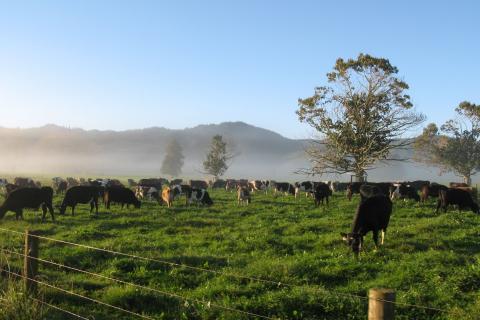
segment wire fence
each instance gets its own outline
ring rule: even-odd
[[[273,285],[277,287],[309,289],[317,293],[327,295],[333,295],[338,297],[354,299],[367,302],[372,299],[378,301],[389,303],[403,307],[414,308],[443,313],[448,312],[447,310],[428,306],[405,303],[375,298],[337,291],[304,284],[295,284],[267,279],[226,272],[183,264],[173,262],[155,258],[150,258],[106,249],[38,235],[30,234],[29,236],[39,239],[83,248],[144,261],[160,263],[175,268],[184,268],[200,272],[208,273],[226,277]],[[187,297],[179,294],[153,288],[122,280],[96,273],[69,266],[56,262],[35,257],[7,249],[3,249],[3,251],[20,257],[27,257],[42,263],[54,266],[59,268],[77,272],[129,286],[154,293],[188,302],[189,301],[201,304],[209,308],[214,308],[225,311],[238,313],[245,316],[264,319],[278,319],[267,316],[214,303],[205,300]],[[146,319],[152,319],[147,316],[139,314],[87,297],[83,296],[67,290],[56,287],[44,282],[40,282],[34,279],[29,279],[39,284],[88,300],[92,302]],[[24,236],[25,233],[0,227],[0,231],[11,233]],[[16,276],[26,278],[19,274],[13,274]]]

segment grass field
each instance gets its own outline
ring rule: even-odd
[[[256,193],[249,207],[236,207],[235,194],[222,191],[211,191],[215,204],[209,208],[186,207],[178,200],[171,210],[152,202],[144,202],[141,209],[121,209],[116,205],[108,212],[102,207],[98,216],[90,215],[88,205],[77,207],[76,216],[57,216],[57,222],[40,223],[38,212],[26,211],[24,221],[16,221],[11,212],[0,223],[0,227],[21,231],[27,228],[41,231],[44,236],[182,264],[296,285],[290,287],[171,266],[157,262],[139,260],[41,240],[39,257],[73,267],[188,297],[188,302],[48,265],[40,264],[40,276],[43,281],[105,302],[159,319],[250,319],[245,315],[216,308],[214,304],[282,319],[366,319],[368,300],[342,294],[366,297],[369,287],[387,287],[397,290],[397,302],[426,306],[447,310],[441,312],[397,305],[397,319],[480,319],[480,217],[472,213],[451,210],[447,213],[435,214],[433,202],[427,205],[399,202],[395,203],[384,247],[375,252],[370,233],[366,238],[364,251],[358,261],[343,243],[338,233],[348,231],[359,199],[349,202],[340,194],[334,195],[328,207],[315,208],[310,198],[276,197]],[[84,316],[99,319],[136,319],[130,315],[45,288],[41,290],[46,301]],[[0,232],[0,243],[10,250],[22,251],[22,236]],[[65,319],[66,315],[49,310],[46,319]],[[5,255],[13,269],[21,265],[18,257]],[[196,303],[190,299],[209,301],[212,305]],[[57,206],[62,200],[57,196],[54,201]]]

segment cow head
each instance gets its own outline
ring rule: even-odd
[[[353,252],[357,256],[361,248],[362,242],[362,237],[360,234],[356,233],[341,233],[342,239],[347,245],[347,246],[351,247]]]

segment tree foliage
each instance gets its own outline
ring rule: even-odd
[[[203,164],[204,170],[209,174],[213,176],[217,179],[223,175],[227,171],[229,166],[227,162],[233,158],[227,151],[227,143],[223,139],[222,135],[216,135],[212,138],[210,150],[206,156],[206,158]]]
[[[451,172],[463,178],[469,185],[471,182],[471,176],[477,173],[480,169],[480,105],[476,105],[469,102],[463,102],[455,109],[457,117],[448,121],[439,128],[433,122],[424,128],[423,132],[415,141],[415,159],[422,162],[439,167],[442,172]]]
[[[172,139],[169,143],[166,148],[166,154],[163,161],[161,169],[162,173],[173,177],[181,174],[184,162],[184,158],[183,151],[181,146],[176,139]]]
[[[374,164],[380,160],[407,160],[390,157],[391,151],[409,145],[412,141],[408,139],[402,139],[409,131],[424,121],[424,116],[413,111],[409,95],[405,93],[409,88],[407,84],[396,76],[398,69],[390,64],[387,59],[379,58],[364,54],[360,54],[356,59],[337,59],[333,71],[327,74],[328,85],[315,88],[313,96],[298,100],[299,108],[296,112],[300,121],[308,124],[318,132],[317,140],[306,150],[313,167],[305,171],[314,174],[334,173],[339,174],[354,172],[359,177],[363,177],[366,171],[372,169]]]

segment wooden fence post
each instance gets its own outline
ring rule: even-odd
[[[34,236],[38,234],[33,231],[26,230],[25,235],[24,261],[24,269],[23,271],[25,288],[28,293],[35,293],[37,286],[36,282],[29,279],[36,279],[37,274],[38,270],[38,261],[33,258],[38,258],[39,244],[39,239]]]
[[[368,316],[368,320],[394,320],[394,309],[395,295],[395,291],[391,289],[375,288],[369,290],[369,299]],[[386,302],[390,300],[392,302]]]

